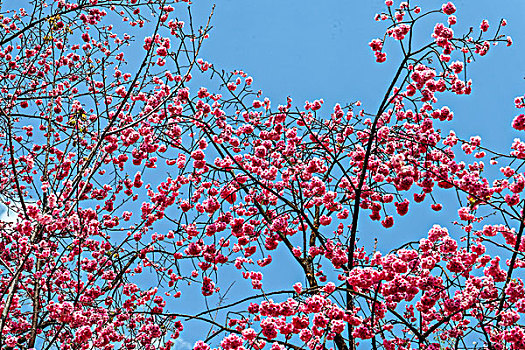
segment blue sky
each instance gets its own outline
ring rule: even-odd
[[[364,106],[372,110],[378,105],[382,93],[393,74],[392,69],[398,64],[391,54],[386,64],[376,64],[367,43],[373,38],[383,36],[384,24],[373,20],[374,15],[385,8],[383,0],[356,1],[340,0],[316,1],[309,0],[299,1],[267,0],[263,2],[240,0],[222,0],[216,5],[211,38],[205,45],[202,55],[222,69],[243,69],[254,77],[258,88],[263,89],[265,95],[279,103],[289,95],[299,104],[308,99],[325,98],[325,107],[330,108],[336,102],[363,101]],[[454,97],[446,101],[459,116],[456,128],[479,134],[490,143],[501,141],[500,137],[494,134],[494,124],[507,137],[511,137],[509,123],[513,114],[513,98],[525,90],[525,23],[521,18],[525,11],[525,2],[518,0],[496,1],[479,0],[475,1],[456,1],[458,22],[454,31],[459,32],[473,26],[477,30],[482,19],[488,19],[491,25],[496,26],[500,18],[506,18],[510,24],[503,30],[514,38],[514,47],[506,48],[502,44],[469,68],[474,84],[474,93],[468,97]],[[198,15],[206,15],[213,4],[211,0],[202,0],[195,3],[194,10]],[[421,1],[424,10],[439,8],[443,1]],[[417,28],[424,38],[430,38],[430,26]],[[436,15],[432,19],[446,21],[446,15]],[[387,44],[387,52],[395,52],[395,46]],[[472,125],[474,115],[476,123]]]

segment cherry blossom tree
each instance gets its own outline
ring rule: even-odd
[[[241,70],[227,72],[200,57],[211,28],[211,19],[194,24],[189,2],[166,0],[36,0],[19,9],[2,9],[0,39],[1,122],[0,199],[9,212],[0,222],[0,349],[172,349],[188,324],[204,330],[194,350],[289,349],[467,349],[474,340],[480,349],[525,349],[525,329],[519,318],[525,311],[525,288],[518,275],[525,266],[523,203],[525,143],[515,138],[508,152],[496,152],[482,145],[479,137],[464,139],[452,132],[444,134],[438,125],[454,122],[452,109],[437,104],[443,94],[469,95],[473,86],[466,68],[498,43],[513,44],[502,32],[506,21],[490,25],[486,20],[466,33],[455,33],[456,9],[452,3],[424,11],[413,3],[386,1],[384,11],[376,17],[386,28],[383,36],[368,43],[378,63],[388,60],[387,46],[403,53],[389,85],[381,93],[378,111],[368,112],[359,102],[323,108],[323,99],[294,105],[290,98],[272,102],[253,88],[253,79]],[[433,193],[457,192],[457,220],[449,227],[433,225],[418,242],[402,242],[387,253],[365,248],[360,227],[364,221],[380,221],[385,229],[395,230],[396,217],[409,215],[412,207],[425,205],[436,211],[442,210]],[[283,286],[266,282],[263,273],[276,264],[299,272],[302,279],[286,279]],[[431,18],[435,23],[424,44],[414,39],[415,24]],[[198,293],[206,305],[187,313],[172,305],[177,300],[192,300]],[[235,300],[226,299],[232,278],[244,287]],[[515,130],[525,130],[525,114],[518,114],[511,124]],[[525,96],[515,99],[516,108],[525,108]]]

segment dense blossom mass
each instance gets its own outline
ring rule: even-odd
[[[470,343],[491,350],[525,348],[525,330],[521,318],[525,311],[525,288],[519,273],[525,266],[524,216],[523,207],[525,142],[515,138],[506,152],[495,152],[482,145],[481,138],[441,132],[441,125],[454,123],[454,111],[437,103],[443,94],[469,95],[474,87],[466,72],[473,59],[487,54],[498,42],[511,46],[512,39],[501,34],[506,22],[481,24],[467,33],[456,33],[456,7],[450,1],[433,10],[403,2],[385,1],[385,11],[375,17],[387,27],[383,36],[368,43],[378,62],[386,62],[388,46],[400,47],[402,56],[377,111],[370,113],[359,101],[346,105],[325,106],[322,98],[295,106],[290,98],[275,103],[253,89],[254,79],[242,71],[225,72],[200,56],[209,34],[211,19],[195,24],[188,1],[153,0],[43,1],[28,2],[28,8],[2,8],[0,38],[0,139],[0,198],[7,211],[0,223],[0,349],[176,349],[177,339],[192,327],[200,336],[193,346],[195,350],[294,349],[467,349]],[[443,210],[432,194],[441,191],[456,191],[459,200],[454,224],[431,225],[418,242],[401,242],[388,253],[363,247],[359,225],[366,221],[379,221],[385,229],[395,230],[397,217],[409,215],[416,205]],[[286,280],[284,286],[265,282],[265,272],[276,264],[300,273],[303,278]],[[207,302],[190,314],[177,307],[177,299],[197,304],[196,294]],[[231,279],[246,287],[240,297],[225,299]],[[519,114],[510,123],[515,130],[525,130],[525,114]],[[427,30],[426,43],[415,42],[413,32]],[[413,27],[423,19],[434,18],[432,27]],[[516,109],[525,109],[525,95],[515,98]]]

